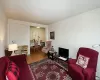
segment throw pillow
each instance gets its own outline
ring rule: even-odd
[[[89,61],[89,58],[85,56],[81,55],[79,55],[76,63],[78,65],[85,69],[85,67],[86,69]]]
[[[7,69],[6,72],[6,78],[9,80],[18,80],[19,78],[19,69],[17,65],[13,62],[9,60],[8,63]]]

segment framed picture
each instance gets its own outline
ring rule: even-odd
[[[53,31],[54,32],[50,32],[50,39],[55,39],[55,32]]]

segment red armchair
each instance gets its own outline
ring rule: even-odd
[[[72,78],[72,80],[95,80],[96,70],[98,58],[98,52],[94,50],[87,48],[82,47],[80,48],[79,49],[79,50],[77,54],[77,58],[75,59],[69,59],[68,64],[68,72],[69,74]],[[83,55],[90,58],[89,61],[89,62],[86,69],[83,68],[76,64],[76,62],[78,58],[79,54]]]

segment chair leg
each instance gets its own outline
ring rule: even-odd
[[[34,51],[35,53],[35,49],[34,47]]]

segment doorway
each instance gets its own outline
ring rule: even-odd
[[[33,54],[31,53],[41,52],[42,47],[46,46],[45,45],[46,37],[45,31],[45,28],[41,27],[30,26],[30,53]]]

